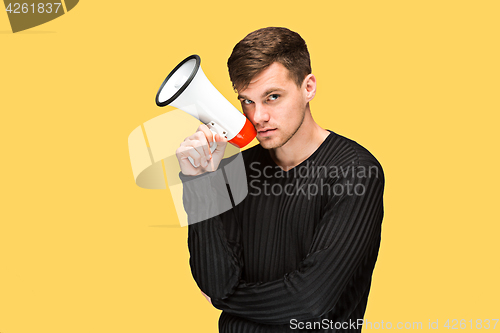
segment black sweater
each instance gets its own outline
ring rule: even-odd
[[[367,150],[355,142],[331,132],[315,152],[299,165],[286,172],[278,167],[265,149],[258,145],[242,152],[249,192],[240,203],[231,199],[233,207],[218,215],[200,219],[200,207],[204,213],[219,202],[212,202],[215,178],[228,180],[223,162],[217,171],[196,177],[181,176],[184,187],[184,203],[190,222],[188,236],[192,274],[200,289],[210,297],[214,306],[223,311],[219,320],[219,332],[294,332],[303,330],[309,332],[360,331],[359,320],[364,316],[373,270],[379,250],[383,209],[384,176],[380,164]],[[231,185],[226,189],[231,194]]]

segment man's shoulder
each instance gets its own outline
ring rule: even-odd
[[[344,166],[367,167],[374,167],[378,169],[383,176],[383,170],[381,165],[377,158],[366,148],[357,142],[353,140],[329,130],[330,133],[328,141],[325,148],[328,162],[329,165]]]

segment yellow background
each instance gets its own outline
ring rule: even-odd
[[[234,44],[251,31],[266,26],[285,26],[300,33],[308,43],[319,92],[311,105],[314,118],[322,126],[353,139],[368,148],[380,161],[386,173],[385,212],[381,250],[374,274],[366,321],[403,322],[438,320],[442,331],[445,319],[499,318],[499,282],[498,143],[500,72],[499,59],[500,5],[498,1],[311,1],[283,2],[253,1],[180,1],[131,2],[86,0],[60,18],[25,32],[11,34],[6,12],[0,13],[0,92],[1,128],[0,319],[0,333],[161,332],[217,332],[218,311],[210,306],[201,295],[189,272],[186,228],[179,228],[169,190],[144,190],[134,184],[126,141],[131,130],[168,110],[154,105],[156,91],[167,74],[181,60],[193,53],[201,55],[203,71],[224,96],[237,105],[225,64]]]

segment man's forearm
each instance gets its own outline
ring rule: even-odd
[[[202,291],[211,298],[223,298],[233,292],[239,281],[241,276],[241,261],[240,254],[230,247],[225,232],[220,215],[208,220],[189,226],[188,237],[188,243],[190,254],[190,264],[193,277]]]

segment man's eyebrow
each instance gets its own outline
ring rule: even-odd
[[[263,98],[272,93],[273,92],[279,92],[284,91],[284,89],[276,87],[274,87],[269,89],[264,93],[263,93],[261,97]],[[238,94],[238,100],[243,99],[249,99],[246,96]]]

